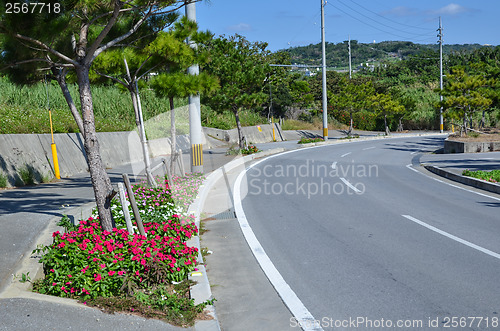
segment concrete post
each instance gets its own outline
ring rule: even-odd
[[[203,158],[202,135],[200,99],[200,94],[196,95],[191,95],[189,98],[189,113],[190,131],[191,153],[191,172],[194,173],[196,172],[203,173]],[[186,17],[192,21],[196,21],[196,12],[195,3],[187,0],[185,7]],[[196,63],[187,70],[190,75],[199,75],[199,67]],[[191,47],[196,48],[196,44],[188,39],[188,43]]]

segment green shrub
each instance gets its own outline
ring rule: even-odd
[[[36,182],[36,172],[32,166],[26,165],[19,169],[19,175],[24,185],[34,185]]]
[[[8,179],[7,175],[6,175],[2,173],[0,173],[0,188],[6,188],[8,185]]]
[[[305,144],[310,143],[321,142],[325,140],[322,138],[311,138],[301,137],[301,138],[298,142],[298,144]]]
[[[478,171],[464,170],[462,174],[462,175],[479,179],[485,180],[491,182],[496,183],[500,182],[500,170],[484,171]]]
[[[353,113],[353,125],[354,129],[360,130],[371,131],[375,131],[377,128],[377,119],[375,114],[368,111],[364,110],[357,112]],[[348,111],[342,110],[334,110],[333,113],[336,119],[341,123],[347,126],[350,126],[350,115]]]

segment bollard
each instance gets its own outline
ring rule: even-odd
[[[51,144],[52,156],[54,165],[54,169],[55,177],[58,179],[60,179],[60,171],[58,161],[57,151],[56,144],[54,143]]]

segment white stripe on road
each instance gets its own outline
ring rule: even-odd
[[[356,192],[356,193],[360,194],[362,192],[359,190],[347,180],[345,178],[341,177],[340,179],[350,188]]]
[[[413,168],[411,164],[408,164],[406,167],[411,170],[417,173],[427,177],[436,181],[450,186],[456,188],[472,193],[485,197],[495,200],[500,201],[500,198],[498,198],[482,193],[478,192],[462,187],[455,185],[433,177],[423,173]]]
[[[342,157],[342,158],[346,156],[351,154],[353,152],[350,152],[346,153],[340,156]]]
[[[497,253],[477,245],[458,237],[432,226],[413,217],[408,215],[401,215],[411,221],[412,221],[433,231],[451,239],[472,248],[482,252],[495,258],[500,259],[500,254]]]
[[[368,150],[377,148],[373,146],[371,147],[364,148],[361,150]]]
[[[243,209],[241,201],[241,182],[247,171],[254,166],[267,159],[264,159],[250,166],[245,170],[240,173],[236,180],[233,193],[234,205],[236,214],[240,227],[251,250],[265,274],[282,299],[285,304],[291,312],[297,322],[297,324],[301,326],[303,330],[318,331],[323,330],[295,293],[286,282],[266,253],[258,240],[249,224]]]

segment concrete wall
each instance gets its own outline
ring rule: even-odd
[[[273,125],[269,124],[264,125],[247,127],[242,128],[243,135],[246,139],[247,143],[258,143],[273,142]],[[203,128],[205,134],[220,140],[224,140],[230,144],[234,144],[238,143],[238,133],[237,129],[225,130],[216,129],[212,128]],[[281,141],[285,140],[282,134],[281,128],[279,124],[275,123],[274,125],[276,141]]]
[[[51,134],[6,134],[0,136],[0,175],[7,176],[9,186],[19,185],[20,178],[19,174],[22,169],[29,167],[35,175],[36,181],[41,181],[42,177],[53,179],[54,175],[51,147]],[[120,132],[98,133],[102,160],[107,168],[112,168],[124,164],[143,160],[141,143],[136,131],[130,132]],[[54,134],[54,140],[57,147],[60,172],[63,178],[88,171],[84,150],[82,136],[74,133]],[[209,128],[203,128],[205,134],[201,137],[205,149],[222,146],[220,140],[227,138],[229,143],[238,143],[237,130],[221,130]],[[261,130],[256,126],[243,128],[243,132],[249,143],[269,142],[273,140],[271,125],[260,125]],[[151,156],[170,155],[170,138],[163,138],[150,141],[149,146]],[[179,135],[177,139],[177,146],[182,149],[184,153],[189,153],[191,144],[188,135]],[[282,141],[279,125],[275,124],[276,141]],[[218,139],[207,138],[208,134]]]
[[[14,186],[20,179],[19,172],[26,167],[30,167],[39,182],[42,177],[54,178],[51,144],[51,134],[6,134],[0,136],[0,173],[7,176],[10,186]],[[140,141],[136,132],[112,132],[110,133],[98,133],[98,139],[100,144],[101,156],[105,166],[111,168],[125,163],[138,161],[142,160],[142,155]],[[54,139],[57,149],[61,178],[88,171],[87,163],[83,150],[83,141],[80,134],[70,133],[68,134],[55,134]]]
[[[450,140],[446,139],[444,145],[444,153],[474,153],[483,152],[500,151],[500,142],[465,142]]]

